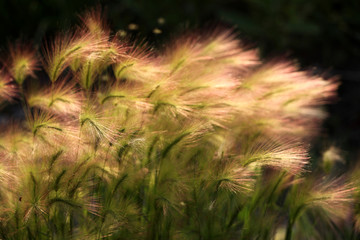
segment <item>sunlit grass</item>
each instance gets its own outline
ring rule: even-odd
[[[176,38],[160,52],[144,45],[140,46],[112,35],[100,12],[90,11],[81,16],[81,25],[46,42],[40,54],[21,46],[12,48],[0,75],[0,100],[3,105],[20,99],[26,118],[22,123],[6,122],[0,136],[0,236],[4,239],[273,239],[281,233],[288,239],[318,238],[325,231],[328,239],[351,235],[351,229],[355,187],[343,176],[331,179],[319,171],[311,174],[308,150],[311,138],[316,134],[320,122],[326,116],[321,106],[334,98],[338,83],[333,79],[326,80],[298,70],[293,63],[283,60],[263,62],[257,57],[257,51],[245,48],[231,30],[215,29],[205,34],[195,31]],[[38,79],[35,69],[43,69],[47,74],[47,79]],[[45,86],[37,87],[35,82],[40,80]],[[316,224],[316,228],[307,227]]]

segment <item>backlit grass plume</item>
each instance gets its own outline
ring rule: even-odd
[[[41,89],[35,89],[35,87],[31,88],[27,97],[28,103],[31,107],[35,107],[42,110],[66,117],[73,117],[77,116],[80,112],[82,107],[83,97],[82,93],[75,87],[74,83],[72,84],[66,83],[66,81],[62,81],[64,82],[57,83],[53,89],[48,87]]]
[[[38,63],[38,59],[36,55],[35,50],[33,50],[29,44],[17,42],[9,46],[9,53],[7,58],[5,59],[4,64],[7,68],[8,71],[16,82],[21,85],[27,77],[31,76],[35,77],[34,72],[37,68]]]
[[[17,89],[14,83],[12,83],[11,78],[10,76],[5,73],[5,72],[0,70],[0,104],[4,101],[10,101],[16,96],[17,90]]]
[[[0,98],[3,104],[11,104],[20,98],[26,118],[16,123],[6,120],[1,127],[0,144],[0,238],[9,239],[272,239],[285,229],[287,239],[317,236],[330,225],[334,228],[351,222],[351,209],[355,188],[342,177],[335,181],[320,180],[320,173],[310,173],[309,144],[325,114],[321,107],[334,97],[338,84],[334,79],[326,80],[297,69],[293,63],[283,60],[262,62],[255,50],[246,48],[231,30],[216,29],[209,32],[192,31],[174,39],[161,51],[114,36],[100,13],[93,10],[81,16],[81,24],[45,43],[39,54],[24,48],[11,48],[6,67],[0,74]],[[323,226],[309,233],[304,225],[316,224]],[[324,217],[314,218],[311,214],[313,209],[321,210]],[[35,68],[45,72],[40,79],[34,72]]]

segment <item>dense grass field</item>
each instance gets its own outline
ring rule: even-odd
[[[255,50],[245,47],[232,30],[220,28],[189,31],[176,37],[161,49],[154,49],[142,41],[132,42],[130,38],[113,34],[101,13],[91,10],[81,16],[81,24],[46,41],[38,52],[28,44],[17,42],[9,45],[0,74],[0,110],[14,103],[20,103],[25,117],[15,117],[2,123],[0,134],[0,239],[277,239],[358,239],[358,169],[340,175],[331,173],[336,163],[342,159],[334,146],[324,153],[323,159],[314,164],[308,153],[312,138],[318,133],[321,122],[326,116],[321,106],[334,100],[338,82],[334,79],[327,79],[299,70],[293,62],[281,59],[262,61]]]

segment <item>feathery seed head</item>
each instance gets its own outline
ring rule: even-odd
[[[17,92],[17,88],[14,84],[13,86],[10,76],[9,76],[3,72],[5,71],[0,70],[0,103],[5,100],[8,101],[10,101],[16,96]]]
[[[252,118],[263,119],[263,123],[262,128],[272,134],[288,136],[295,136],[303,138],[308,138],[316,134],[317,124],[325,115],[320,105],[330,100],[335,95],[335,90],[338,85],[334,80],[325,80],[319,77],[311,77],[305,72],[299,71],[291,64],[287,62],[271,62],[260,66],[242,77],[238,88],[237,101],[241,104],[234,104],[243,117],[247,116]]]
[[[75,60],[80,61],[87,58],[89,54],[98,55],[107,47],[107,39],[103,38],[96,38],[90,34],[81,34],[78,32],[66,35],[59,36],[51,43],[45,46],[43,50],[45,56],[45,60],[44,65],[47,72],[51,81],[51,82],[55,82],[66,68],[73,64]]]
[[[129,44],[128,42],[128,46],[122,48],[126,51],[121,55],[120,55],[116,63],[113,68],[115,76],[117,80],[124,79],[133,81],[137,81],[149,84],[153,84],[157,81],[161,81],[163,72],[165,72],[160,59],[154,56],[154,55],[146,45],[141,46],[140,42],[138,47],[134,44]]]
[[[110,31],[109,28],[104,20],[104,17],[101,10],[92,9],[88,11],[87,11],[83,14],[80,15],[80,19],[82,22],[83,26],[80,27],[81,30],[85,28],[86,30],[84,31],[87,31],[95,36],[102,37],[100,38],[105,37],[109,38]]]
[[[241,160],[245,166],[251,165],[260,166],[266,166],[278,168],[283,169],[287,171],[292,174],[298,174],[304,171],[304,166],[308,163],[308,159],[307,152],[301,145],[295,142],[290,140],[259,138],[254,141],[245,138],[244,144],[248,146],[242,150],[242,155]]]
[[[109,142],[114,143],[119,134],[115,131],[116,127],[116,119],[110,117],[106,118],[106,112],[99,109],[102,109],[94,105],[88,105],[83,108],[81,113],[79,117],[79,120],[81,128],[88,136],[92,138],[91,141],[95,141],[95,143],[99,141],[104,139]]]
[[[53,88],[42,89],[34,88],[30,88],[27,97],[28,103],[30,107],[36,107],[41,109],[45,111],[48,111],[56,115],[60,115],[65,117],[70,116],[76,116],[80,113],[81,107],[83,101],[83,97],[80,91],[76,89],[74,83],[68,83],[65,79],[60,82],[55,84]]]
[[[38,61],[34,50],[28,45],[18,42],[9,46],[9,55],[5,63],[6,67],[13,78],[20,86],[28,76],[34,76],[34,71],[37,70]]]
[[[242,46],[239,40],[235,38],[235,34],[229,30],[222,30],[216,27],[216,29],[206,34],[194,32],[188,34],[175,40],[165,52],[165,56],[166,62],[169,62],[170,70],[173,73],[179,70],[194,67],[209,67],[213,71],[227,72],[231,71],[233,73],[246,70],[259,63],[256,51],[254,50],[248,50]]]
[[[342,155],[342,153],[340,149],[334,146],[330,146],[327,150],[323,152],[322,158],[322,162],[324,170],[328,173],[330,172],[337,162],[345,164],[345,161]]]
[[[56,118],[52,115],[50,113],[37,110],[32,111],[34,112],[28,112],[26,116],[27,118],[27,123],[30,130],[33,136],[38,138],[46,142],[47,142],[47,137],[51,137],[52,138],[56,136],[57,136],[63,132],[63,129],[61,125],[57,122]]]
[[[331,181],[324,181],[314,186],[310,192],[310,196],[306,203],[312,206],[319,207],[329,214],[329,217],[344,218],[348,216],[352,205],[354,201],[354,195],[355,187],[350,183],[344,183],[344,179],[338,178]]]
[[[216,181],[218,181],[218,186],[223,189],[228,190],[235,193],[244,193],[248,194],[252,192],[255,182],[255,173],[249,169],[245,167],[241,167],[234,159],[228,159],[227,160],[225,156],[224,159],[219,160],[215,161],[213,172],[215,173],[216,177]],[[213,175],[213,173],[210,174]]]

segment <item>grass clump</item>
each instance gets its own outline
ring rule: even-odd
[[[262,62],[255,51],[245,48],[232,31],[216,29],[206,34],[194,32],[175,39],[160,51],[136,45],[127,39],[114,37],[99,13],[91,11],[81,17],[82,23],[71,32],[57,36],[54,41],[48,42],[39,54],[26,47],[12,48],[0,75],[0,97],[3,105],[20,98],[27,118],[22,122],[6,122],[0,138],[0,235],[2,239],[273,239],[283,232],[286,239],[325,236],[327,240],[356,234],[356,228],[346,227],[351,218],[355,187],[345,177],[331,178],[320,172],[309,173],[308,144],[325,115],[321,107],[333,97],[338,84],[333,80],[325,80],[299,70],[287,61]],[[39,79],[36,69],[43,69],[47,74],[47,79]],[[36,87],[35,82],[40,80],[45,86]]]

